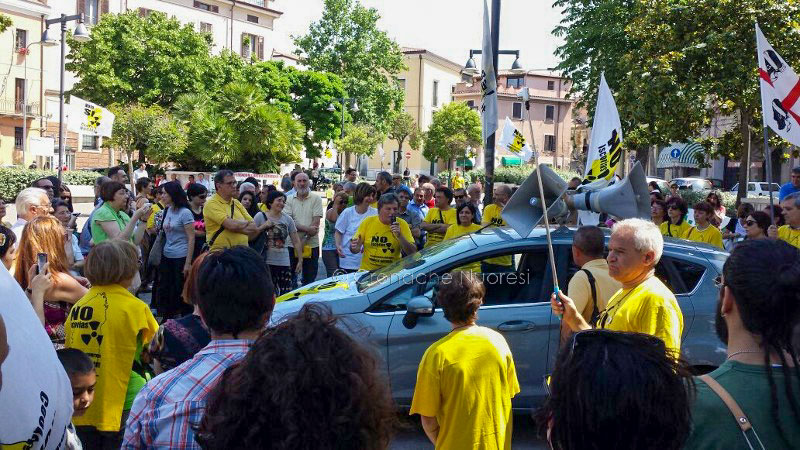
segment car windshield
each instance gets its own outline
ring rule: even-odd
[[[357,281],[357,290],[362,293],[368,290],[377,289],[399,280],[412,279],[418,268],[424,265],[428,265],[446,259],[454,258],[467,251],[476,247],[469,235],[440,243],[424,249],[380,269],[365,274]]]

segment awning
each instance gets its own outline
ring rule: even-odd
[[[504,166],[519,166],[523,163],[522,162],[521,158],[517,157],[505,157],[505,156],[501,158],[501,164]]]
[[[474,166],[473,162],[469,159],[465,158],[461,157],[463,158],[458,158],[456,162],[456,167],[464,167],[471,168]]]
[[[660,151],[657,163],[657,169],[665,169],[678,167],[691,168],[698,168],[698,160],[696,155],[700,154],[705,150],[702,146],[694,141],[687,143],[674,143]]]

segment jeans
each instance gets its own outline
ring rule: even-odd
[[[336,250],[322,250],[322,258],[326,268],[327,277],[334,277],[335,273],[339,268],[339,259],[338,254]]]
[[[317,248],[312,248],[311,257],[303,259],[302,270],[301,286],[309,284],[315,281],[318,273],[318,262],[320,255],[320,250],[318,246]],[[297,260],[294,253],[294,249],[290,247],[289,253],[290,259],[290,265],[293,271],[297,264]]]

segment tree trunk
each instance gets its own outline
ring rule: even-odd
[[[740,110],[740,122],[739,126],[742,139],[743,146],[740,153],[740,168],[738,176],[738,188],[736,205],[738,206],[747,194],[747,185],[750,157],[750,131],[749,126],[751,115],[749,111]]]
[[[351,156],[349,151],[345,151],[345,160],[344,167],[341,169],[345,170],[351,167],[350,164],[350,156]]]
[[[403,146],[405,138],[398,140],[398,152],[395,160],[393,166],[393,170],[395,174],[403,173],[400,169],[400,162],[402,161],[403,155]]]
[[[640,147],[636,149],[636,157],[635,155],[636,161],[641,162],[642,166],[645,171],[646,175],[651,175],[647,173],[648,167],[648,162],[649,148],[645,146],[646,147]]]
[[[134,173],[133,164],[133,150],[129,149],[126,151],[128,162],[128,171],[130,182],[131,187],[131,191],[136,195],[137,194],[135,190],[136,188],[135,183],[136,185],[136,181],[134,178],[133,171]]]

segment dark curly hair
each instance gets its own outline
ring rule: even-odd
[[[238,365],[228,368],[210,396],[207,410],[197,429],[196,440],[205,449],[353,449],[386,449],[397,421],[388,383],[380,374],[378,360],[369,349],[360,344],[347,332],[337,325],[339,321],[326,306],[308,303],[294,316],[267,330]]]
[[[606,448],[625,449],[656,448],[677,450],[683,448],[691,430],[691,408],[693,401],[694,385],[686,364],[668,352],[663,341],[651,335],[603,330],[586,330],[575,334],[559,352],[550,384],[551,395],[534,415],[540,434],[544,435],[549,428],[552,448],[569,450]]]

